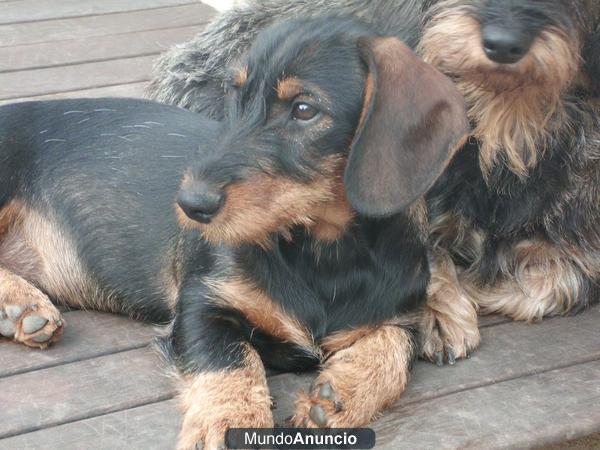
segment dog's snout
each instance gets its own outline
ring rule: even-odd
[[[511,64],[516,63],[522,59],[530,49],[533,39],[529,34],[515,29],[511,29],[495,25],[487,25],[482,28],[482,37],[484,52],[489,59],[495,62],[503,64]]]
[[[178,194],[176,199],[177,203],[188,217],[193,220],[203,223],[209,223],[220,210],[225,202],[225,194],[222,190],[203,182],[195,182],[187,186],[182,187]]]

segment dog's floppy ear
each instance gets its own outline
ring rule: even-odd
[[[345,185],[348,198],[354,209],[361,214],[372,216],[389,216],[407,207],[426,192],[442,172],[455,152],[465,141],[469,128],[463,97],[450,80],[435,69],[418,58],[409,48],[396,38],[375,38],[360,41],[359,46],[369,70],[365,88],[363,109],[351,147],[345,174]]]

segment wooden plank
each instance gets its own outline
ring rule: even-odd
[[[422,403],[394,408],[392,413],[384,416],[373,427],[377,434],[377,448],[390,450],[413,449],[520,449],[537,447],[600,432],[600,360],[589,363],[565,368],[481,388],[458,393]]]
[[[491,315],[487,316],[479,316],[479,328],[485,328],[511,322],[512,319],[499,315]]]
[[[199,29],[214,13],[213,9],[203,4],[196,3],[188,5],[125,13],[54,20],[50,21],[5,25],[0,25],[0,47],[5,46],[24,45],[86,38],[142,31],[198,25]]]
[[[29,22],[53,19],[115,13],[120,12],[157,8],[187,4],[198,3],[200,0],[104,0],[100,1],[94,0],[24,0],[20,2],[9,2],[0,4],[0,24]]]
[[[77,311],[63,313],[66,324],[65,330],[59,342],[46,350],[32,349],[18,344],[3,342],[0,346],[0,377],[41,369],[58,365],[146,346],[150,343],[156,334],[154,328],[150,325],[124,317],[111,314]]]
[[[134,83],[97,88],[64,92],[60,93],[29,97],[23,97],[16,99],[0,100],[0,105],[11,103],[16,103],[25,101],[40,100],[46,100],[66,98],[87,98],[110,97],[126,97],[141,98],[145,96],[145,90],[150,82],[144,82]]]
[[[96,445],[97,433],[108,432],[106,448],[110,447],[118,435],[136,436],[140,429],[134,427],[124,432],[123,426],[115,425],[114,436],[107,429],[121,417],[128,417],[129,423],[135,422],[145,429],[152,429],[159,425],[152,420],[163,421],[168,415],[172,421],[177,414],[171,403],[148,406],[148,410],[137,408],[144,413],[138,416],[128,411],[116,412],[128,408],[129,400],[119,404],[123,397],[134,398],[142,404],[148,404],[148,390],[168,399],[173,390],[163,378],[153,382],[144,378],[147,370],[158,370],[155,357],[147,353],[136,358],[129,356],[141,350],[134,351],[39,371],[0,380],[0,393],[11,392],[11,398],[20,398],[18,414],[14,404],[7,404],[9,413],[0,428],[19,420],[34,419],[20,425],[19,431],[50,427],[42,431],[0,442],[0,448],[8,441],[10,448],[22,448],[18,439],[35,438],[34,443],[53,442],[52,438],[58,431],[51,426],[63,424],[60,433],[65,436],[65,448],[86,448],[85,442]],[[413,420],[417,426],[430,415],[410,412],[404,408],[417,408],[426,403],[434,410],[442,402],[451,397],[460,400],[464,394],[476,391],[485,393],[489,387],[526,380],[541,373],[563,372],[559,367],[566,367],[583,359],[600,358],[600,344],[597,332],[600,310],[597,308],[575,317],[548,320],[539,325],[531,326],[520,323],[511,323],[483,329],[484,345],[470,360],[441,370],[427,363],[417,363],[412,382],[404,397],[374,426],[382,436],[392,428],[393,434],[412,435],[412,429],[404,425],[395,425],[398,420]],[[307,387],[312,377],[289,374],[270,378],[269,383],[277,404],[274,417],[279,421],[291,413],[294,394],[299,387]],[[568,430],[563,429],[551,439],[576,437],[594,431],[595,424],[589,425],[591,418],[587,422],[580,420]],[[540,422],[552,425],[556,406],[540,404],[535,409]],[[89,386],[98,386],[108,389],[107,393],[92,392],[91,397],[81,400],[77,392]],[[49,391],[40,397],[36,389],[41,379],[44,387],[56,387],[60,392]],[[600,377],[596,374],[594,383],[581,386],[585,393],[600,386]],[[480,401],[476,398],[463,407],[454,409],[454,413],[477,407]],[[76,429],[87,417],[89,426],[81,427],[83,435],[67,431]],[[518,392],[518,399],[530,389],[509,388],[508,392]],[[460,424],[454,423],[451,434],[462,436]],[[62,401],[58,416],[53,402],[57,398]],[[544,391],[536,395],[534,399],[554,394]],[[164,417],[152,413],[155,407],[164,412]],[[567,401],[575,395],[575,391],[567,391]],[[391,440],[389,448],[396,448],[397,442]],[[498,396],[490,396],[489,401],[498,401]],[[578,375],[567,377],[567,381],[577,379]],[[577,375],[580,367],[588,365],[573,366]],[[537,383],[539,390],[548,385]],[[467,425],[474,430],[480,425]],[[166,448],[172,445],[161,445],[156,448]],[[108,416],[95,417],[103,412]],[[2,385],[8,380],[14,380],[9,384]],[[11,434],[18,432],[13,426]],[[69,440],[73,433],[73,445]],[[592,394],[590,401],[596,401]],[[109,381],[110,387],[104,387]]]
[[[512,380],[446,396],[421,403],[397,406],[372,425],[377,433],[378,449],[395,449],[464,448],[478,449],[497,448],[525,448],[562,441],[592,434],[600,430],[600,422],[589,413],[600,403],[600,362],[597,361]],[[126,410],[0,440],[0,449],[55,449],[76,450],[90,447],[109,450],[116,448],[173,448],[181,419],[174,399],[133,409]]]
[[[10,47],[0,47],[0,73],[10,71],[29,70],[61,65],[67,65],[147,55],[157,55],[176,43],[184,41],[195,35],[199,31],[197,26],[114,35],[103,37],[97,37],[57,42]]]
[[[159,359],[154,350],[145,348],[133,350],[4,378],[0,378],[0,405],[2,405],[2,419],[0,423],[0,438],[6,437],[87,418],[157,402],[173,397],[173,389],[168,379],[164,376]]]
[[[148,81],[151,75],[152,67],[156,58],[155,56],[142,56],[132,58],[62,67],[50,68],[0,74],[0,99],[12,99],[42,95],[114,85]]]
[[[436,367],[430,363],[421,360],[416,363],[412,373],[412,381],[397,405],[417,403],[458,392],[575,364],[600,359],[600,334],[597,327],[600,322],[600,310],[597,306],[592,309],[573,317],[549,319],[535,325],[513,322],[482,329],[482,345],[469,360],[459,362],[454,366]],[[276,421],[282,422],[293,413],[294,394],[302,389],[307,390],[315,375],[311,374],[285,374],[272,377],[269,381],[272,393],[277,403],[275,414]]]
[[[174,449],[180,425],[180,416],[175,400],[170,400],[109,414],[17,436],[0,441],[0,450],[26,449],[31,450],[77,450],[86,449],[103,450],[126,449]]]

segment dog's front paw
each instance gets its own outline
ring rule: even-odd
[[[426,308],[420,327],[420,339],[421,357],[430,361],[441,367],[446,363],[453,366],[458,359],[469,358],[471,353],[480,345],[480,335],[477,323],[476,310],[467,316],[470,320],[466,319],[462,316],[442,314],[430,308]]]
[[[10,290],[2,293],[5,299],[0,302],[0,335],[31,347],[46,348],[50,344],[58,340],[64,328],[64,322],[59,311],[51,302],[48,297],[32,285],[21,279],[15,279]]]
[[[408,381],[410,362],[414,353],[411,336],[404,330],[395,326],[383,326],[363,336],[350,346],[337,351],[327,361],[321,373],[316,379],[308,393],[302,392],[298,396],[295,413],[292,419],[294,426],[312,428],[350,428],[359,427],[367,424],[400,396],[404,390]]]
[[[311,428],[338,427],[340,428],[353,426],[351,418],[347,414],[354,406],[348,402],[345,411],[342,400],[345,396],[344,393],[335,390],[330,381],[323,382],[319,380],[313,384],[309,393],[301,392],[298,396],[296,403],[296,411],[293,417],[293,423],[295,427]]]
[[[212,450],[219,450],[226,449],[225,440],[225,432],[231,428],[274,428],[273,419],[271,409],[272,402],[268,391],[263,369],[262,374],[257,374],[255,370],[238,369],[226,371],[200,374],[187,380],[182,397],[184,410],[184,418],[177,448],[181,450],[193,450],[197,449]]]

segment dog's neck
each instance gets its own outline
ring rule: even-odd
[[[501,92],[487,91],[478,86],[463,81],[459,85],[466,98],[469,116],[474,125],[472,135],[479,143],[479,158],[481,170],[486,180],[495,166],[502,164],[524,181],[543,158],[553,124],[563,112],[560,92],[552,92],[544,87],[536,88],[529,86]]]

